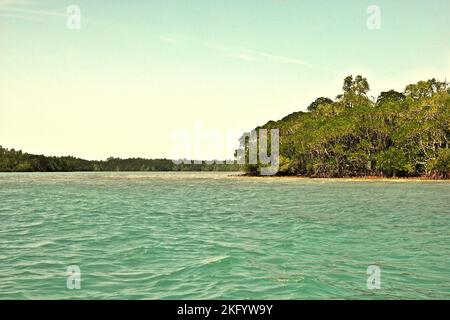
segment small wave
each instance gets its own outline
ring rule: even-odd
[[[231,256],[226,255],[222,255],[220,256],[215,256],[206,258],[202,260],[201,260],[199,264],[203,266],[203,265],[207,265],[212,264],[217,262],[222,261],[229,258]]]

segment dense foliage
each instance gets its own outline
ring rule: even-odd
[[[26,153],[12,149],[10,150],[0,146],[0,171],[7,172],[32,172],[36,171],[43,172],[57,172],[86,171],[237,171],[243,169],[238,165],[214,164],[208,164],[204,162],[201,164],[174,164],[173,160],[163,159],[151,159],[133,158],[129,159],[109,158],[105,161],[90,161],[69,156],[67,157],[48,157],[41,155],[35,155]]]
[[[333,100],[322,97],[317,99],[308,108],[308,112],[295,112],[278,121],[271,121],[259,128],[278,128],[280,132],[280,175],[302,175],[314,177],[378,176],[393,177],[411,177],[424,176],[432,178],[450,178],[450,151],[449,147],[450,133],[450,90],[445,82],[440,82],[434,79],[408,85],[403,92],[390,91],[382,92],[377,99],[370,99],[367,95],[369,85],[366,79],[361,76],[349,76],[344,79],[343,92]],[[259,166],[251,165],[246,168],[248,173],[258,174]]]

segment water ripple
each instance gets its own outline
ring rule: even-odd
[[[323,299],[421,299],[449,298],[450,260],[450,184],[443,182],[412,182],[323,180],[232,177],[226,173],[26,173],[22,174],[0,174],[0,299]],[[367,290],[367,268],[370,264],[381,267],[381,290]],[[69,265],[78,265],[81,270],[81,290],[68,290],[66,286]]]

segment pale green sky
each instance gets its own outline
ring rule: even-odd
[[[361,74],[367,77],[372,88],[371,96],[388,89],[402,90],[406,84],[433,77],[443,79],[450,76],[450,0],[370,0],[319,1],[315,0],[151,0],[106,1],[82,0],[0,0],[0,144],[29,152],[53,155],[74,155],[90,159],[103,159],[109,156],[173,157],[175,148],[183,142],[174,138],[184,131],[194,135],[199,126],[223,142],[217,152],[211,150],[212,138],[186,145],[177,152],[178,156],[202,158],[230,157],[235,147],[226,140],[227,135],[237,142],[239,134],[265,122],[278,119],[294,111],[304,110],[318,96],[334,97],[340,90],[343,78],[349,74]],[[70,30],[66,27],[67,5],[77,4],[81,10],[81,30]],[[381,11],[381,30],[371,30],[366,26],[368,5],[378,5]]]

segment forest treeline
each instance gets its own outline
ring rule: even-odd
[[[346,177],[365,176],[450,178],[450,151],[449,147],[450,133],[450,89],[446,83],[433,79],[406,86],[403,92],[391,90],[383,92],[376,98],[369,98],[367,94],[370,88],[367,79],[359,75],[345,77],[341,93],[333,100],[326,97],[320,97],[310,104],[306,112],[295,112],[278,121],[271,121],[259,128],[270,129],[279,129],[280,139],[280,160],[279,175],[299,175],[313,177]],[[260,165],[246,165],[247,174],[259,175]]]
[[[201,164],[187,163],[175,164],[172,160],[166,159],[153,159],[133,158],[127,159],[113,158],[109,158],[105,161],[90,161],[70,156],[60,157],[52,157],[41,155],[36,155],[23,152],[19,150],[7,149],[0,146],[0,172],[64,172],[87,171],[236,171],[243,170],[242,166],[235,164],[209,164],[205,162]]]

